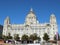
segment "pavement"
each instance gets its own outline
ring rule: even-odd
[[[5,43],[0,43],[0,45],[58,45],[56,44],[13,44],[9,43],[11,44]]]

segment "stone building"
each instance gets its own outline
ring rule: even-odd
[[[52,39],[53,41],[53,38],[56,33],[57,31],[58,33],[58,30],[56,18],[54,14],[51,14],[50,18],[50,22],[48,23],[41,23],[38,21],[36,16],[33,10],[34,9],[30,9],[30,10],[25,19],[25,22],[22,24],[10,24],[10,18],[8,17],[4,20],[3,33],[3,35],[7,36],[9,32],[11,35],[12,36],[14,37],[15,34],[19,34],[20,37],[25,34],[27,34],[29,36],[34,33],[36,33],[40,38],[41,36],[41,41],[44,39],[42,38],[45,32],[46,33],[49,35],[51,41]]]

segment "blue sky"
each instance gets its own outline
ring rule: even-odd
[[[25,18],[27,15],[31,7],[32,7],[36,15],[36,16],[40,23],[42,23],[49,22],[50,16],[53,12],[54,13],[56,17],[58,26],[58,31],[60,34],[60,0],[0,0],[0,24],[3,25],[4,23],[4,19],[8,16],[9,16],[12,24],[19,24],[24,23],[25,19]]]

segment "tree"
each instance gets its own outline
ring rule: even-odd
[[[37,34],[35,33],[33,34],[34,40],[37,40]]]
[[[59,36],[59,41],[60,39],[60,34]]]
[[[30,35],[29,39],[34,40],[32,41],[37,40],[41,40],[41,38],[36,35],[38,34],[35,33],[31,35]]]
[[[37,34],[35,33],[31,35],[30,35],[29,39],[34,41],[35,40],[37,39]]]
[[[9,32],[7,38],[10,39],[12,39],[12,37],[10,33]]]
[[[15,34],[14,37],[15,40],[19,40],[20,39],[19,34]]]
[[[2,35],[0,33],[0,39],[2,39]]]
[[[4,35],[2,35],[2,37],[4,40],[8,40],[8,37]]]
[[[58,33],[58,40],[60,40],[60,35]]]
[[[30,35],[29,40],[33,40],[34,41],[35,40],[33,35]]]
[[[8,33],[8,36],[2,35],[2,38],[5,40],[12,39],[12,35],[11,37],[10,33]]]
[[[28,35],[24,34],[21,38],[21,40],[28,40],[29,39]]]
[[[41,41],[41,38],[39,37],[37,37],[37,40]]]
[[[47,33],[44,33],[44,35],[43,39],[47,42],[49,39],[49,37]]]
[[[60,40],[60,38],[59,34],[58,34],[54,36],[54,39],[55,41]],[[57,38],[57,36],[58,36],[58,37]]]

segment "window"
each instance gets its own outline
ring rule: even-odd
[[[54,31],[54,28],[53,29]]]
[[[31,24],[33,24],[32,21]]]
[[[16,30],[20,30],[20,28],[16,28]]]
[[[28,30],[28,29],[29,28],[25,29]]]
[[[20,29],[23,30],[23,28]]]
[[[55,34],[55,32],[52,33]]]
[[[31,19],[31,17],[28,18]]]
[[[48,33],[49,34],[50,34],[49,30]]]
[[[45,30],[45,28],[42,29]]]
[[[49,28],[48,29],[49,31]]]
[[[54,28],[54,25],[53,26]]]

